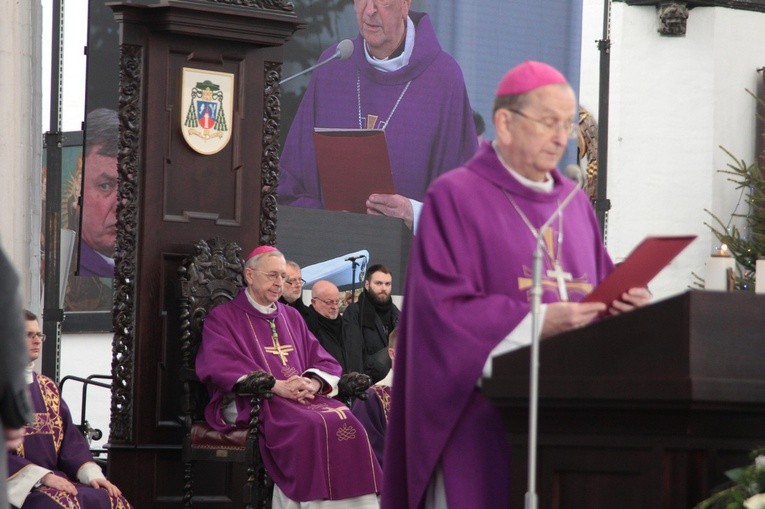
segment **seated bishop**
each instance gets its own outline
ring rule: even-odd
[[[196,360],[196,372],[208,388],[211,399],[205,410],[206,421],[215,429],[224,432],[248,425],[250,410],[249,399],[233,396],[234,386],[254,371],[264,371],[274,376],[273,398],[263,401],[261,412],[263,426],[259,445],[266,470],[275,483],[271,508],[377,508],[381,477],[381,470],[373,454],[366,431],[347,407],[329,396],[335,393],[341,370],[340,366],[309,331],[298,311],[279,302],[287,277],[285,257],[271,246],[259,246],[248,255],[244,271],[247,286],[230,302],[215,307],[205,319],[201,344]]]
[[[25,310],[27,345],[30,363],[27,369],[27,379],[34,409],[33,420],[27,427],[23,443],[15,450],[8,453],[9,472],[8,487],[8,498],[13,507],[24,509],[56,509],[65,508],[118,509],[131,507],[118,488],[105,477],[99,465],[94,462],[86,440],[80,431],[73,423],[69,409],[61,397],[56,383],[49,378],[33,371],[33,363],[40,357],[45,336],[41,331],[36,315]]]

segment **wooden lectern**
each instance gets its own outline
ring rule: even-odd
[[[724,470],[751,463],[747,453],[765,442],[765,296],[741,292],[734,293],[690,291],[685,294],[542,341],[540,352],[538,479],[539,507],[545,509],[657,508],[688,509],[707,497],[712,489],[725,481]],[[513,451],[511,487],[514,507],[522,507],[526,487],[529,374],[529,347],[502,356],[494,360],[493,377],[483,381],[483,391],[502,412]]]

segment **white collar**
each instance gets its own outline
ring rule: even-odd
[[[492,145],[499,160],[505,168],[519,183],[528,188],[538,191],[548,193],[552,192],[554,187],[554,179],[548,174],[548,179],[543,182],[534,181],[525,177],[512,168],[503,158],[498,148],[496,140],[493,140]]]
[[[391,368],[388,372],[385,377],[373,385],[382,386],[392,386],[393,378],[393,369]]]
[[[364,42],[364,50],[367,62],[372,66],[377,69],[384,72],[392,72],[402,68],[408,65],[414,47],[415,35],[415,28],[411,18],[407,17],[406,24],[405,46],[402,54],[394,58],[382,59],[378,59],[372,56],[368,51],[366,42]]]
[[[276,304],[272,302],[269,306],[264,306],[256,302],[250,294],[248,289],[245,289],[245,293],[250,303],[254,308],[262,313],[266,314],[270,314],[276,311]]]
[[[113,257],[110,257],[106,256],[99,252],[94,250],[94,252],[98,255],[107,263],[113,268],[115,265],[115,261]]]
[[[25,371],[25,379],[27,384],[31,384],[33,381],[33,376],[34,362],[31,362],[26,366]]]

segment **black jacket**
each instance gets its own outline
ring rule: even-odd
[[[307,317],[306,322],[309,329],[316,337],[325,350],[336,359],[343,369],[343,373],[363,371],[362,354],[359,345],[351,344],[344,340],[342,320],[339,316],[335,321],[322,316],[311,305],[307,308]]]
[[[346,343],[361,349],[364,372],[369,375],[374,383],[385,377],[391,367],[391,362],[387,352],[389,331],[385,329],[382,319],[378,316],[373,305],[366,299],[363,291],[361,298],[347,307],[343,315],[343,332]],[[394,328],[398,321],[400,312],[396,305],[391,305],[391,316]]]

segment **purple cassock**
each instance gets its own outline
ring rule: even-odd
[[[465,166],[450,172],[433,183],[426,196],[417,234],[410,255],[394,374],[392,405],[385,447],[385,474],[382,498],[383,509],[422,508],[426,489],[440,461],[443,471],[448,507],[503,508],[509,507],[510,456],[500,415],[476,385],[491,350],[530,313],[530,295],[534,238],[520,211],[534,228],[542,225],[575,187],[555,169],[551,174],[555,184],[552,193],[542,193],[523,186],[503,167],[490,143],[486,142]],[[543,269],[543,303],[560,301],[558,278],[548,274],[556,260],[569,277],[564,279],[571,301],[578,301],[614,268],[601,242],[598,225],[589,200],[581,190],[564,210],[562,217],[552,223],[553,234],[547,238]]]
[[[260,442],[260,448],[266,469],[271,478],[292,501],[304,501],[326,499],[337,500],[380,492],[381,471],[372,451],[366,432],[347,406],[331,398],[317,395],[313,401],[306,405],[274,395],[270,400],[264,401],[261,413],[263,421],[263,438]],[[282,380],[314,368],[339,377],[342,370],[335,359],[325,351],[308,329],[304,320],[294,308],[277,303],[276,311],[270,314],[261,313],[251,305],[243,289],[231,302],[216,306],[205,319],[202,343],[196,359],[196,370],[201,380],[208,386],[211,399],[205,411],[206,420],[215,429],[225,432],[234,428],[224,421],[222,411],[229,395],[240,377],[257,370],[263,370]],[[249,420],[250,404],[245,398],[237,398],[237,427],[246,427]],[[272,322],[275,327],[276,339],[272,336]]]
[[[80,245],[79,258],[79,269],[78,276],[87,277],[95,276],[102,277],[108,277],[110,278],[114,276],[114,266],[108,263],[105,259],[89,246],[86,242],[82,241]]]
[[[352,410],[354,414],[366,429],[374,452],[381,466],[383,466],[383,455],[386,431],[392,390],[390,386],[374,385],[367,390],[367,399],[356,399],[353,404]]]
[[[453,58],[441,49],[428,15],[410,11],[416,30],[414,49],[408,65],[394,72],[383,72],[372,67],[366,60],[363,40],[360,35],[354,40],[354,51],[347,60],[334,61],[313,71],[309,84],[288,134],[280,161],[279,199],[281,204],[322,209],[313,138],[313,127],[355,129],[368,127],[367,118],[376,118],[373,128],[384,128],[396,194],[421,201],[430,182],[441,174],[464,163],[476,152],[477,142],[473,117],[461,69]],[[328,59],[337,51],[335,45],[325,50],[318,61]]]
[[[87,442],[77,427],[73,424],[69,410],[66,404],[60,397],[58,388],[53,380],[43,375],[33,373],[33,381],[29,386],[34,409],[34,421],[27,429],[23,444],[19,448],[8,455],[10,478],[20,475],[25,468],[35,465],[48,469],[74,483],[78,492],[76,496],[45,486],[33,489],[25,499],[22,509],[55,509],[75,507],[102,509],[130,508],[131,506],[124,497],[110,497],[105,489],[95,488],[76,482],[77,472],[84,463],[93,461]]]

